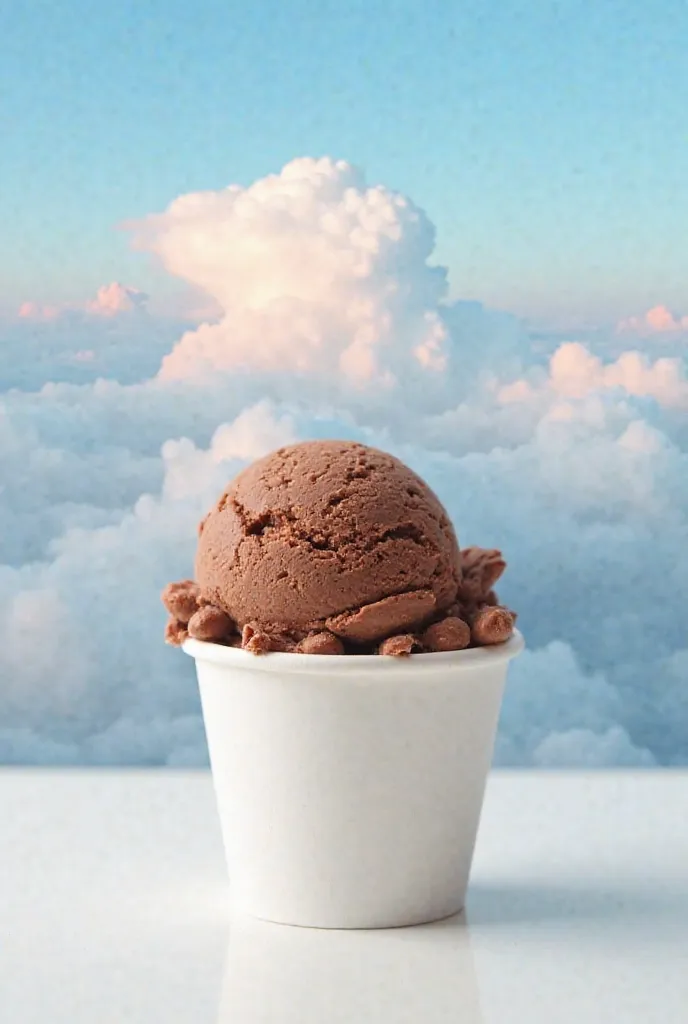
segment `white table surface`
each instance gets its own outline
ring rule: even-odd
[[[274,1024],[598,1024],[686,1024],[688,1020],[688,773],[494,773],[489,781],[466,914],[434,926],[378,932],[326,932],[231,919],[226,909],[226,877],[210,778],[205,772],[32,771],[0,770],[0,1023],[5,1024]]]

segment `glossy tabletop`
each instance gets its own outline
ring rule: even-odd
[[[0,1021],[15,1024],[399,1024],[686,1024],[688,1014],[688,773],[494,773],[489,781],[466,913],[432,926],[376,932],[326,932],[231,918],[226,909],[226,877],[210,778],[208,773],[112,771],[28,771],[0,770]]]

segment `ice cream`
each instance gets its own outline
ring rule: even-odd
[[[161,595],[170,615],[166,635],[168,642],[180,645],[187,637],[244,647],[251,652],[286,651],[313,654],[374,653],[395,655],[454,650],[503,642],[513,631],[515,614],[500,605],[492,589],[506,566],[499,551],[469,548],[461,553],[451,521],[436,495],[413,471],[391,455],[359,443],[340,441],[312,441],[281,448],[252,464],[232,480],[199,527],[194,579],[169,584]]]

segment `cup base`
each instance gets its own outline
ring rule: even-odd
[[[461,914],[465,909],[465,900],[456,909],[429,915],[422,915],[413,919],[390,923],[375,923],[338,925],[334,924],[321,924],[287,921],[245,912],[246,916],[255,920],[284,927],[289,927],[320,931],[377,931],[410,928],[434,924],[453,918]]]

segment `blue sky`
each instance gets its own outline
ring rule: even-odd
[[[174,289],[114,225],[162,208],[179,193],[253,181],[297,156],[330,154],[363,166],[369,179],[410,194],[438,227],[438,259],[449,265],[454,293],[542,319],[611,319],[661,302],[686,312],[688,199],[684,187],[688,170],[688,64],[685,59],[688,13],[684,2],[529,0],[496,4],[266,0],[252,4],[158,0],[93,6],[85,0],[34,2],[22,8],[5,5],[0,16],[3,50],[0,79],[2,235],[0,307],[15,308],[22,300],[75,301],[115,277],[164,297]]]
[[[687,4],[593,3],[504,3],[384,5],[263,3],[247,6],[130,2],[102,6],[34,1],[11,12],[0,4],[0,715],[0,763],[200,765],[208,760],[192,663],[163,644],[162,586],[192,574],[197,523],[241,465],[292,439],[326,435],[357,437],[396,453],[430,482],[455,522],[462,545],[500,546],[509,565],[499,597],[516,609],[530,650],[513,665],[497,748],[498,763],[529,766],[688,765],[688,440],[687,91]],[[180,309],[195,284],[215,303],[215,317],[181,323]],[[454,296],[483,301],[445,305],[441,276],[428,266],[434,223],[437,259],[449,265]],[[359,173],[321,153],[358,164],[379,188],[372,196]],[[189,190],[205,194],[140,223]],[[395,188],[426,209],[427,219],[396,199]],[[137,221],[137,252],[120,224]],[[512,312],[539,323],[530,333]],[[167,277],[154,259],[181,276]]]

